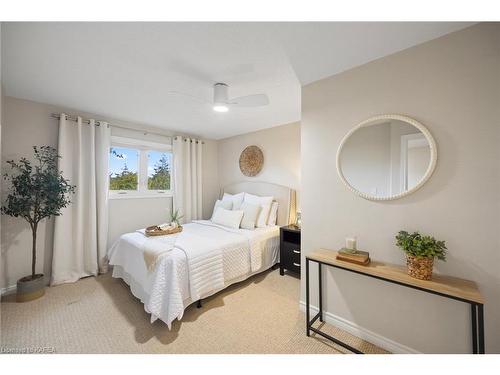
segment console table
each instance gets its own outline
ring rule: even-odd
[[[432,280],[419,280],[408,275],[405,267],[373,261],[367,266],[358,265],[336,259],[337,251],[320,249],[306,255],[306,334],[310,337],[310,330],[357,354],[363,354],[362,352],[312,326],[318,318],[323,323],[322,288],[322,280],[321,271],[322,265],[333,267],[407,287],[415,289],[470,304],[471,310],[472,344],[472,353],[485,354],[484,335],[484,301],[475,283],[471,281],[443,275],[433,275]],[[310,320],[310,313],[309,274],[310,262],[316,262],[318,266],[319,312]]]

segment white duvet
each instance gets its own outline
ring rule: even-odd
[[[279,237],[278,227],[259,228],[254,230],[232,229],[215,224],[210,221],[201,220],[184,225],[184,230],[176,237],[173,249],[161,255],[152,271],[148,271],[143,258],[144,244],[151,245],[152,238],[147,238],[140,232],[129,233],[120,237],[109,250],[108,256],[113,269],[113,277],[123,278],[130,286],[132,293],[144,303],[145,310],[151,314],[151,322],[160,319],[170,327],[173,320],[182,318],[184,310],[189,304],[199,299],[207,297],[223,289],[231,284],[245,279],[251,275],[267,269],[277,262],[278,257]],[[158,247],[160,241],[153,245]]]

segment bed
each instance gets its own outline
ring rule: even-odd
[[[155,241],[154,246],[163,246],[161,241],[169,241],[166,235],[159,239],[148,238],[138,231],[122,235],[108,251],[109,264],[113,266],[113,277],[123,279],[130,287],[132,294],[144,304],[145,311],[151,314],[151,323],[160,318],[169,328],[175,319],[182,319],[185,308],[191,304],[216,293],[235,283],[242,281],[275,265],[279,260],[279,226],[293,222],[295,210],[295,193],[292,189],[279,185],[261,182],[241,182],[224,187],[220,193],[236,194],[242,192],[263,196],[273,196],[278,205],[277,225],[252,230],[227,228],[207,220],[197,220],[184,225],[184,229],[173,241],[172,249],[159,257],[153,269],[148,269],[144,260],[144,247],[146,241]]]

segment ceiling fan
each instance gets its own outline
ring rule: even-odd
[[[238,97],[230,99],[228,95],[228,85],[224,83],[216,83],[213,87],[214,92],[212,106],[213,110],[217,112],[227,112],[230,108],[237,107],[257,107],[269,105],[269,97],[265,94],[256,94]],[[169,92],[174,94],[181,95],[196,99],[200,101],[207,102],[206,100],[187,94],[176,92]]]

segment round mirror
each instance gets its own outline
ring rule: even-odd
[[[380,115],[362,122],[349,132],[342,141],[337,152],[337,170],[342,181],[351,190],[365,199],[376,200],[389,200],[401,198],[417,190],[429,179],[435,167],[437,158],[436,144],[430,133],[423,125],[411,118],[399,115]]]

